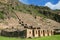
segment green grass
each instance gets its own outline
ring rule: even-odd
[[[11,38],[7,37],[4,37],[0,36],[0,40],[60,40],[60,35],[56,35],[54,36],[42,37],[29,39],[30,38],[26,39],[28,38],[23,39],[25,38],[19,38],[9,37]]]

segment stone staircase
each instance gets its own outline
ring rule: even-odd
[[[35,27],[36,28],[41,26],[39,24],[41,23],[38,24],[37,20],[31,15],[30,14],[26,14],[21,12],[16,13],[18,12],[15,12],[19,20],[19,25],[20,23],[23,27],[24,25],[24,28],[30,28],[34,27],[33,28]]]

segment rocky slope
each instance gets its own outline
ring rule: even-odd
[[[23,4],[17,0],[4,0],[6,1],[0,0],[0,27],[1,31],[3,29],[14,29],[18,30],[16,29],[21,30],[23,29],[24,31],[24,27],[25,28],[38,27],[46,29],[59,28],[60,24],[59,22],[60,22],[59,16],[60,17],[57,13],[57,12],[54,11],[47,7],[40,7],[31,5],[27,5]],[[52,21],[52,19],[53,19],[53,20]],[[54,20],[55,20],[55,21],[54,22]]]

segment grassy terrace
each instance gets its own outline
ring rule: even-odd
[[[57,35],[53,36],[45,37],[33,38],[31,39],[27,38],[29,39],[24,38],[26,39],[20,38],[15,38],[9,37],[11,38],[7,37],[4,37],[0,36],[0,40],[60,40],[60,35]]]

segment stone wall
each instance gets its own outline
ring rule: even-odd
[[[27,29],[26,32],[26,38],[27,38],[31,37],[30,38],[34,37],[38,37],[49,36],[54,35],[54,31],[52,30],[40,29]]]
[[[1,29],[0,31],[0,36],[1,34]]]
[[[33,36],[33,32],[32,31],[34,30],[30,29],[26,29],[26,38],[32,38]]]
[[[18,37],[16,36],[28,38],[38,37],[49,36],[54,35],[54,30],[50,30],[40,29],[25,29],[27,30],[16,32],[18,31],[10,32],[4,31],[0,31],[0,35],[5,36],[14,37],[12,36],[16,37],[14,36]]]

